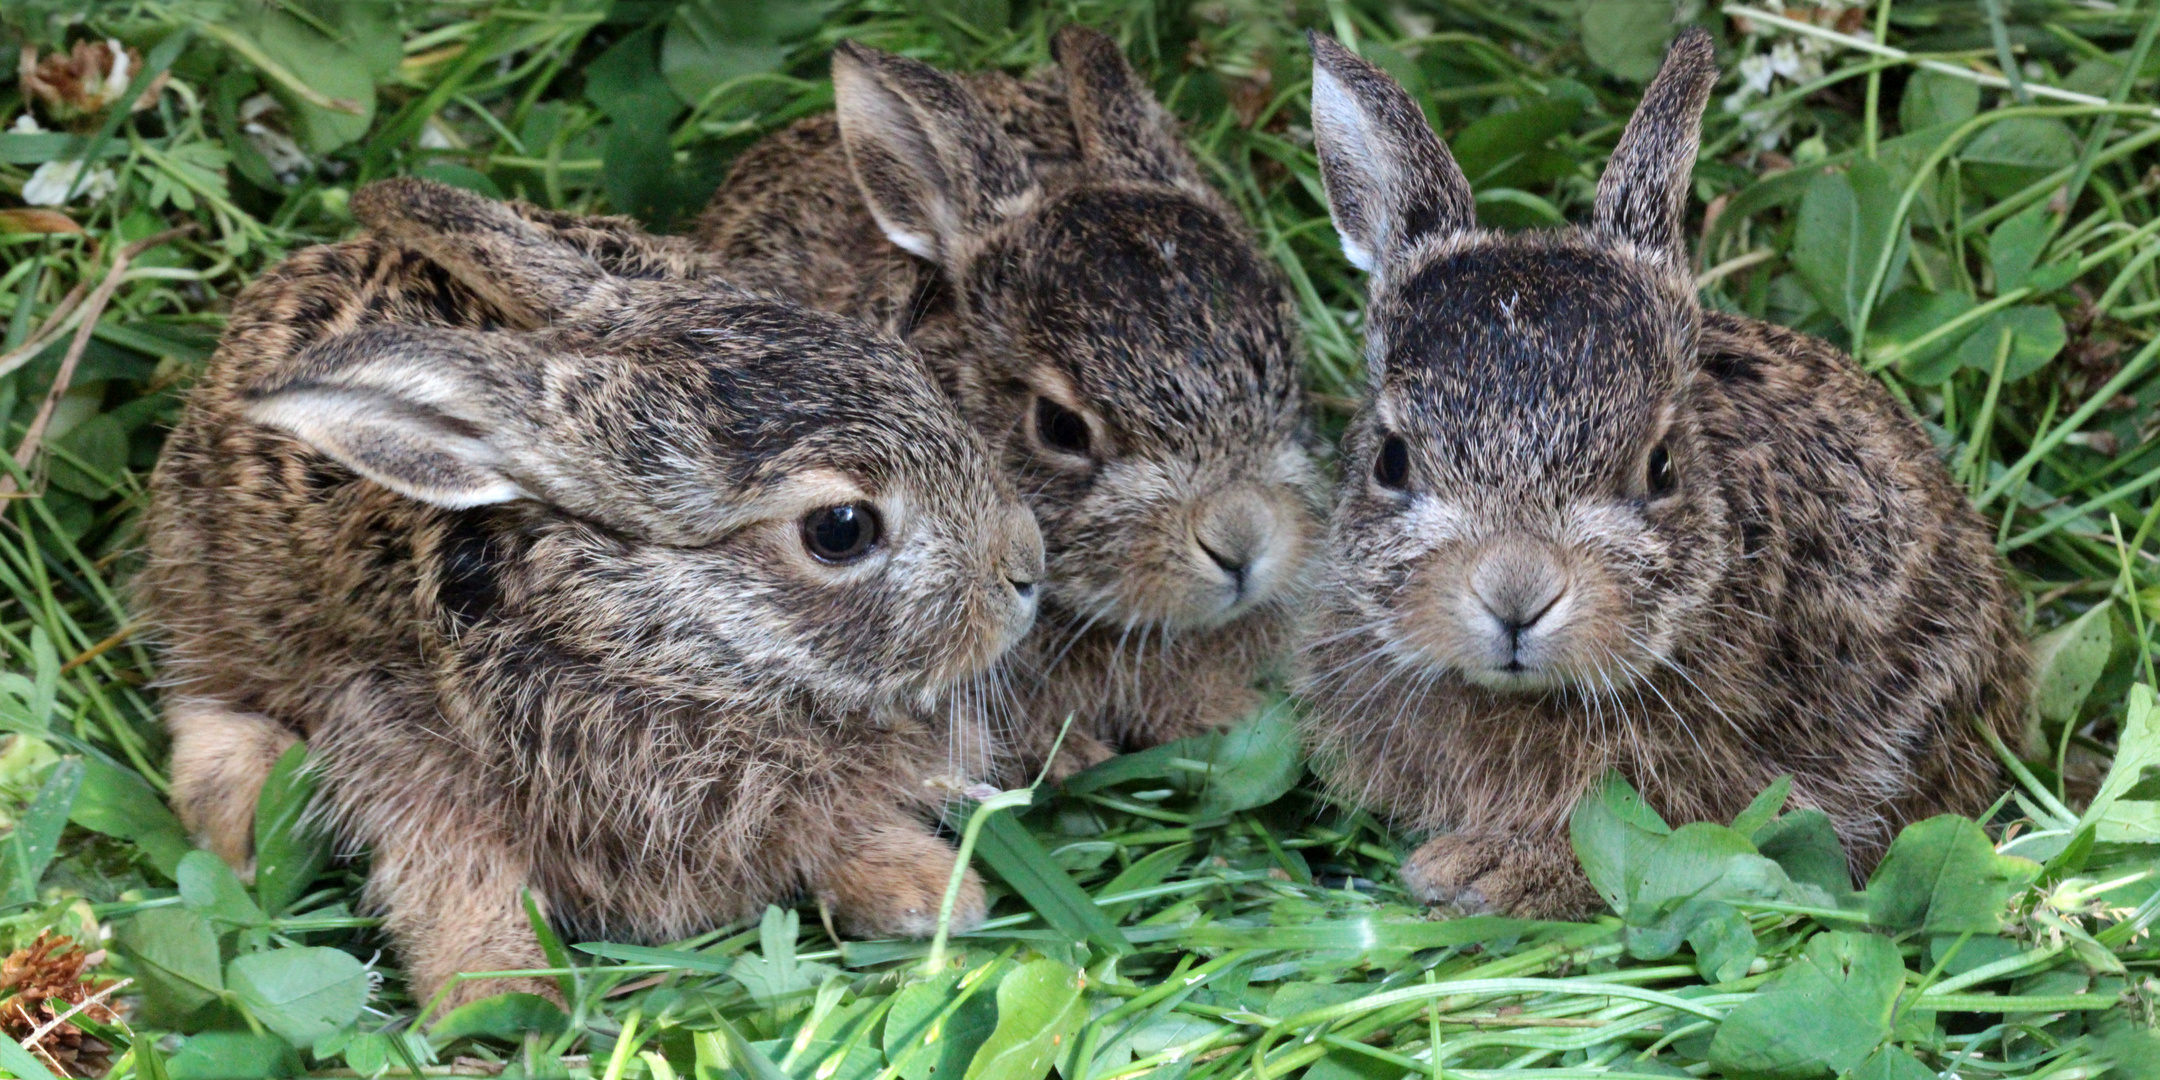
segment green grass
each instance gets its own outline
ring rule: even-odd
[[[1615,787],[1577,813],[1590,870],[1626,913],[1584,925],[1428,919],[1393,881],[1404,839],[1312,790],[1271,712],[1234,736],[1117,760],[1028,808],[979,817],[970,831],[995,899],[988,927],[942,944],[833,942],[809,908],[661,947],[546,941],[571,1010],[504,998],[424,1027],[373,919],[354,910],[365,862],[335,862],[303,822],[305,777],[281,773],[262,810],[265,871],[247,888],[186,844],[166,810],[153,655],[123,600],[147,468],[233,292],[287,252],[349,232],[346,198],[357,182],[411,172],[554,206],[635,213],[663,229],[696,210],[735,152],[830,101],[824,58],[842,36],[960,68],[1040,65],[1055,25],[1082,20],[1119,36],[1292,282],[1310,345],[1310,388],[1330,431],[1358,394],[1361,284],[1334,247],[1304,126],[1307,27],[1343,36],[1410,86],[1455,146],[1490,224],[1516,228],[1576,219],[1669,29],[1663,0],[1211,0],[825,0],[514,0],[498,3],[15,0],[0,11],[0,47],[118,37],[171,80],[147,112],[35,113],[53,133],[0,133],[0,445],[24,446],[76,336],[68,296],[95,290],[125,246],[148,238],[111,290],[0,512],[0,814],[0,946],[20,947],[45,930],[113,940],[101,976],[134,978],[124,1024],[85,1023],[129,1076],[390,1074],[1016,1080],[1132,1077],[1636,1076],[2160,1077],[2153,921],[2160,916],[2160,725],[2150,708],[2160,591],[2160,337],[2158,3],[1918,0],[1749,33],[1715,2],[1679,5],[1718,34],[1730,74],[1711,110],[1691,213],[1706,301],[1836,340],[1929,423],[1954,474],[1997,528],[2043,660],[2033,756],[1986,827],[1944,820],[1910,831],[1864,893],[1809,871],[1825,840],[1803,813],[1669,832]],[[88,156],[113,175],[62,208],[78,232],[13,211],[45,163]],[[48,1066],[0,1039],[0,1072],[34,1076]],[[1722,103],[1774,57],[1781,67],[1730,110]],[[25,89],[2,83],[0,121],[24,114]],[[1850,40],[1878,27],[1895,53],[1878,56]]]

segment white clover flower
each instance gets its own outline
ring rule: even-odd
[[[46,162],[35,171],[23,187],[22,198],[30,206],[58,206],[69,200],[68,195],[86,165],[82,160]],[[100,167],[92,171],[75,194],[93,201],[100,200],[118,187],[118,179],[110,168]]]
[[[1776,73],[1769,56],[1758,54],[1746,57],[1740,62],[1739,71],[1745,90],[1757,95],[1767,94]]]
[[[40,126],[32,115],[26,110],[15,119],[10,130],[15,133],[40,133],[45,130]]]

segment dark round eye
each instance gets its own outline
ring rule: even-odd
[[[1409,469],[1408,448],[1406,443],[1400,436],[1389,435],[1383,441],[1375,460],[1373,473],[1376,480],[1388,488],[1400,490],[1405,486]]]
[[[1076,455],[1086,455],[1090,444],[1090,433],[1085,419],[1077,413],[1045,397],[1037,397],[1035,419],[1038,436],[1043,444],[1057,450]]]
[[[873,549],[881,535],[881,524],[876,510],[866,502],[824,508],[812,512],[802,520],[802,535],[806,550],[822,562],[841,564],[857,560]]]
[[[1661,497],[1670,493],[1674,485],[1674,476],[1670,455],[1665,444],[1661,443],[1652,450],[1646,462],[1645,483],[1647,492],[1651,498]]]

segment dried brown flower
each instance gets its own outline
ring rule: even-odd
[[[94,127],[140,69],[143,60],[139,50],[124,47],[115,39],[100,42],[78,41],[69,52],[56,52],[39,60],[32,45],[23,45],[20,58],[20,82],[26,96],[40,100],[48,117],[62,126]],[[131,112],[151,108],[168,79],[162,72],[133,103]]]
[[[110,1067],[111,1047],[62,1017],[83,1006],[74,1016],[84,1016],[101,1023],[117,1023],[119,1016],[113,1006],[99,995],[113,986],[113,981],[87,978],[85,972],[103,961],[105,951],[88,952],[65,935],[41,934],[35,941],[0,960],[0,1036],[21,1042],[36,1036],[27,1046],[61,1076],[88,1077],[100,1075]]]

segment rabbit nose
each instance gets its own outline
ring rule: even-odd
[[[1473,595],[1509,638],[1511,656],[1522,634],[1535,626],[1556,607],[1568,588],[1566,576],[1555,553],[1543,543],[1506,543],[1489,550],[1474,569],[1470,584]]]
[[[1267,557],[1276,531],[1275,515],[1270,505],[1259,493],[1246,489],[1234,489],[1211,496],[1204,502],[1195,518],[1193,529],[1193,541],[1212,563],[1228,575],[1241,598],[1249,588],[1254,569]]]
[[[1006,530],[1006,543],[999,562],[999,572],[1021,600],[1033,599],[1037,584],[1044,572],[1044,550],[1042,536],[1033,515],[1022,509],[1016,509],[1009,515]]]

